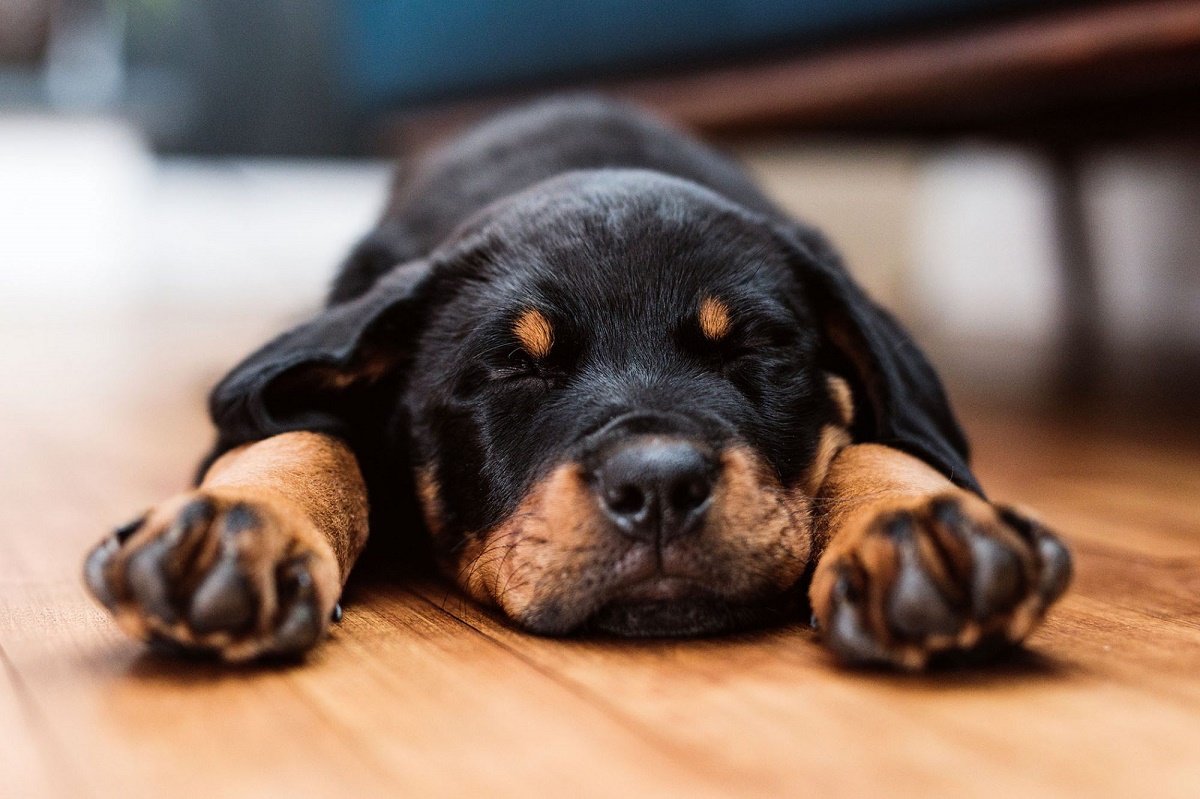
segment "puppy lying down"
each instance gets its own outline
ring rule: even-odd
[[[141,639],[236,660],[304,652],[323,640],[346,579],[369,536],[425,544],[448,579],[525,630],[545,635],[597,632],[633,636],[701,636],[810,614],[823,641],[844,661],[920,669],[939,655],[988,654],[1025,639],[1069,583],[1070,557],[1060,540],[1033,520],[987,499],[968,466],[968,447],[933,368],[898,322],[862,293],[818,231],[783,214],[732,161],[635,110],[598,99],[549,100],[493,119],[402,171],[383,217],[338,272],[324,312],[252,353],[214,388],[209,404],[219,436],[198,488],[168,500],[98,544],[85,561],[86,584],[124,630]]]

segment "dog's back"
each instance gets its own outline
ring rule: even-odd
[[[461,223],[492,202],[569,171],[604,168],[643,168],[677,176],[707,187],[749,209],[774,217],[781,214],[735,162],[632,107],[598,97],[559,97],[503,113],[433,153],[401,167],[387,207],[376,229],[357,246],[337,276],[329,301],[335,304],[360,295],[395,265],[428,254]]]

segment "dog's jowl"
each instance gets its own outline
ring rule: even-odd
[[[1040,524],[986,499],[969,468],[967,446],[935,373],[906,332],[858,288],[821,234],[777,209],[734,163],[639,112],[599,99],[551,100],[495,118],[404,170],[380,223],[342,265],[323,313],[270,342],[231,371],[212,392],[210,410],[219,435],[200,484],[97,545],[84,571],[92,592],[129,633],[168,647],[210,652],[230,660],[303,652],[321,641],[348,574],[370,536],[430,554],[447,578],[527,631],[544,634],[695,635],[813,617],[821,638],[843,661],[920,668],[937,656],[994,652],[1025,638],[1067,586],[1071,560],[1060,541]]]

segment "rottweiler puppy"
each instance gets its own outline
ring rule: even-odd
[[[382,220],[342,266],[323,312],[254,352],[215,387],[209,405],[219,436],[196,489],[169,500],[101,542],[86,559],[85,583],[125,630],[140,638],[235,661],[304,652],[321,641],[367,536],[424,543],[444,574],[470,596],[534,634],[710,635],[809,613],[823,641],[844,661],[920,669],[936,657],[992,652],[1025,639],[1069,583],[1070,558],[1061,540],[1039,524],[986,498],[968,466],[968,447],[934,370],[902,326],[863,293],[818,231],[787,216],[731,161],[639,111],[599,99],[567,98],[546,101],[496,117],[401,171]]]

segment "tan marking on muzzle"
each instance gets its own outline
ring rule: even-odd
[[[722,476],[713,494],[714,503],[705,533],[719,558],[730,563],[724,580],[729,587],[745,591],[753,590],[752,578],[765,586],[782,590],[793,584],[804,572],[811,549],[812,499],[805,490],[790,490],[784,487],[769,464],[746,446],[732,447],[724,453]]]
[[[444,568],[473,599],[499,607],[518,623],[548,608],[593,608],[606,601],[614,587],[614,569],[641,544],[624,537],[607,521],[579,463],[561,464],[533,486],[516,510],[495,528],[472,536]],[[786,489],[766,462],[746,446],[734,446],[722,453],[722,470],[702,529],[665,545],[671,563],[712,590],[732,600],[750,600],[787,589],[804,574],[811,548],[812,502],[806,492]]]
[[[471,536],[451,567],[455,570],[454,578],[461,588],[479,602],[500,606],[511,618],[519,619],[543,590],[555,591],[554,581],[569,581],[576,575],[580,560],[586,560],[585,553],[604,544],[598,506],[583,476],[583,467],[573,462],[558,466],[547,477],[535,484],[515,511],[503,522],[485,533]]]

